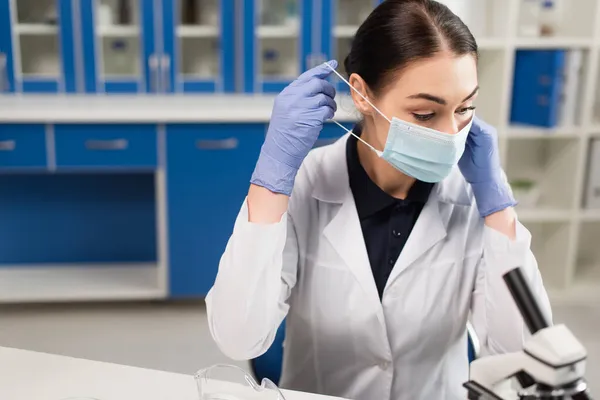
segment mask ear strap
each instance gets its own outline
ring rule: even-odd
[[[331,120],[331,121],[343,129],[343,130],[352,135],[371,149],[379,156],[381,157],[383,153],[380,151],[376,149],[353,132],[354,131],[349,130],[344,126],[338,122],[332,119]]]
[[[387,117],[372,103],[359,91],[354,87],[338,72],[327,62],[325,62],[325,65],[344,82],[356,93],[364,100],[370,105],[384,118],[391,124],[392,121]]]

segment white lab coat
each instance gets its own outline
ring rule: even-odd
[[[550,306],[535,259],[530,250],[530,233],[519,222],[515,241],[486,226],[478,214],[470,188],[458,170],[434,187],[392,272],[380,301],[370,266],[354,201],[349,185],[346,155],[347,135],[334,144],[311,151],[299,171],[287,211],[277,224],[249,223],[246,201],[242,205],[230,239],[221,260],[216,280],[206,299],[211,334],[221,350],[232,359],[252,359],[269,349],[281,320],[287,317],[283,372],[280,387],[362,400],[466,399],[462,385],[468,378],[466,323],[469,317],[487,354],[520,350],[528,331],[500,275],[516,266],[523,267],[546,317],[551,318]]]

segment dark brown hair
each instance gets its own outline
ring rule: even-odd
[[[376,93],[383,89],[394,77],[399,72],[412,61],[431,57],[441,51],[449,51],[458,56],[470,54],[477,58],[478,52],[476,41],[467,26],[447,6],[432,0],[386,0],[377,6],[359,28],[353,41],[350,52],[343,63],[348,76],[355,72],[363,78],[371,90]]]

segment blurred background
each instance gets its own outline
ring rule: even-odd
[[[203,300],[214,279],[219,259],[248,186],[248,182],[266,130],[273,97],[301,72],[328,59],[344,61],[357,28],[379,1],[363,0],[0,0],[0,346],[16,347],[187,373],[226,359],[213,344],[208,331]],[[600,214],[600,96],[599,92],[600,0],[444,0],[472,30],[480,45],[478,114],[498,129],[503,166],[519,201],[519,218],[533,233],[533,248],[552,300],[556,322],[566,322],[590,351],[589,375],[592,387],[600,390]],[[351,126],[356,117],[345,86],[337,82],[340,108],[336,118]],[[327,123],[317,145],[330,143],[345,132]]]

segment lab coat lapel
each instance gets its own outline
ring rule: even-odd
[[[424,207],[391,273],[386,286],[392,283],[394,279],[400,275],[403,271],[416,261],[435,245],[446,237],[447,233],[446,227],[450,213],[442,212],[449,204],[440,201],[433,192]]]
[[[313,192],[313,197],[330,206],[335,214],[325,227],[322,234],[340,258],[352,273],[365,294],[367,301],[378,308],[378,317],[383,324],[383,313],[376,285],[373,276],[354,199],[349,184],[346,155],[346,145],[349,135],[347,134],[332,145],[322,149],[320,160],[319,179],[315,181],[315,186]]]
[[[365,293],[368,300],[375,302],[380,305],[379,295],[377,289],[373,276],[363,236],[359,218],[351,191],[348,189],[348,195],[335,216],[324,229],[324,236],[342,259],[354,275],[357,281]]]

